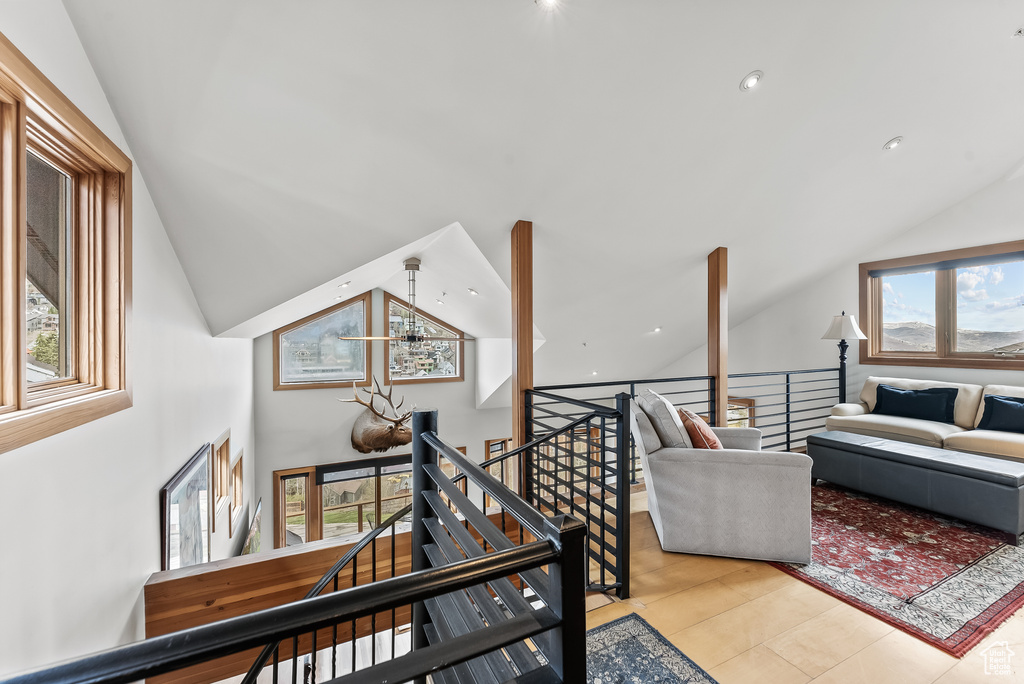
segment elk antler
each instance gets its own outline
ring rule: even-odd
[[[404,403],[404,396],[399,402],[397,406],[392,402],[393,385],[390,387],[386,397],[384,395],[374,375],[372,379],[376,386],[377,392],[392,408],[396,416],[398,415],[398,411]],[[409,415],[411,415],[410,411]]]
[[[354,398],[347,400],[338,400],[347,403],[358,403],[366,407],[376,416],[382,419],[399,425],[405,422],[412,415],[412,411],[409,411],[399,417],[398,410],[404,402],[404,397],[396,407],[391,398],[393,390],[393,386],[389,388],[389,392],[385,396],[374,376],[372,385],[376,386],[376,393],[372,386],[369,390],[363,389],[363,391],[369,393],[369,402],[365,401],[359,397],[355,381],[353,384]],[[393,410],[397,417],[393,418],[388,417],[382,411],[378,411],[373,404],[375,394],[379,394]]]

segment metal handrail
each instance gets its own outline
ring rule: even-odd
[[[757,377],[783,375],[790,375],[829,372],[834,372],[838,370],[837,368],[821,368],[819,369],[806,369],[782,371],[755,372],[749,373],[730,373],[728,378]]]
[[[480,557],[457,562],[424,573],[410,574],[295,602],[114,648],[73,661],[18,675],[6,680],[3,684],[126,684],[260,646],[270,640],[281,640],[426,599],[502,578],[514,573],[543,566],[557,559],[560,555],[551,542],[545,540]]]
[[[596,414],[592,413],[586,415],[559,429],[552,433],[548,433],[508,452],[503,453],[490,459],[485,460],[479,464],[480,468],[484,469],[496,464],[502,463],[512,457],[517,456],[548,441],[553,437],[557,437],[570,431],[589,421]],[[453,483],[457,484],[467,478],[463,472],[451,479]]]
[[[550,385],[535,388],[532,392],[538,392],[595,387],[619,386],[624,385],[647,384],[709,380],[714,376],[691,376],[687,377],[634,380],[606,381],[593,383]]]
[[[488,472],[439,439],[434,433],[424,433],[423,440],[433,449],[460,468],[463,476],[471,476],[470,479],[490,495],[503,509],[507,510],[537,538],[542,539],[558,538],[558,530],[549,519],[522,499],[514,495],[510,496],[511,492]]]
[[[395,526],[400,519],[412,512],[412,505],[410,504],[391,516],[380,526],[376,528],[366,535],[337,561],[305,595],[302,600],[318,596],[348,564],[355,557],[381,534],[384,530]],[[279,645],[280,641],[266,645],[257,657],[240,684],[254,684],[260,672]]]
[[[463,512],[465,521],[483,538],[483,550],[490,546],[494,553],[502,554],[523,546],[523,531],[528,528],[536,538],[550,545],[556,553],[545,574],[523,564],[514,571],[536,590],[547,606],[532,612],[552,612],[558,619],[547,626],[548,636],[533,641],[551,669],[544,680],[573,681],[586,668],[584,579],[586,564],[586,527],[582,522],[560,513],[551,521],[500,483],[489,473],[439,438],[437,434],[437,410],[414,411],[412,421],[413,492],[412,567],[414,573],[427,576],[451,561],[432,541],[442,545],[448,537],[442,522],[450,505]],[[512,546],[505,532],[476,507],[441,469],[439,463],[442,457],[461,469],[467,480],[478,485],[501,505],[503,528],[506,510],[517,521],[520,531],[520,547]],[[442,625],[427,603],[413,603],[412,608],[412,651],[431,648],[450,639],[442,631],[456,631]],[[494,653],[481,642],[470,657]],[[470,607],[467,612],[455,607],[470,623],[479,614]],[[447,503],[438,497],[438,487],[448,497]],[[448,668],[450,663],[442,659],[438,668]],[[471,663],[469,669],[458,677],[470,675],[474,669]],[[481,631],[481,637],[494,629],[493,625]],[[476,555],[465,549],[466,555]]]

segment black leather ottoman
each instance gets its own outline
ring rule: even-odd
[[[813,459],[812,482],[818,479],[999,530],[1006,534],[1006,540],[1015,545],[1024,530],[1024,463],[1016,461],[931,447],[838,431],[829,431],[807,436],[807,453]]]

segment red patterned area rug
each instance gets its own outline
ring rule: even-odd
[[[771,563],[776,567],[955,656],[960,658],[1024,604],[1024,549],[1002,543],[993,530],[933,514],[922,510],[826,484],[812,487],[812,562],[807,565]]]

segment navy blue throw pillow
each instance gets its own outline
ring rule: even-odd
[[[879,383],[876,392],[876,405],[872,413],[906,417],[954,424],[954,407],[959,388],[934,388],[919,390],[907,390]]]
[[[982,419],[978,426],[979,429],[1024,433],[1024,398],[996,395],[985,395],[984,400],[985,405]]]

